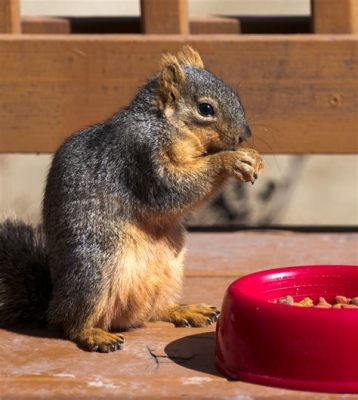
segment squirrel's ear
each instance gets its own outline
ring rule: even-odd
[[[183,65],[187,65],[199,68],[204,68],[204,65],[202,60],[198,52],[197,52],[190,46],[189,45],[185,45],[179,52],[177,56],[179,63]]]
[[[160,99],[163,105],[173,102],[180,97],[181,87],[185,80],[185,75],[184,71],[177,58],[171,54],[167,54],[162,56],[161,63],[161,68],[160,75],[158,81],[158,88]]]

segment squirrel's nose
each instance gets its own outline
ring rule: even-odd
[[[241,143],[248,139],[248,138],[252,136],[252,133],[250,127],[248,125],[245,125],[244,129],[243,127],[243,134],[240,136],[239,141]]]

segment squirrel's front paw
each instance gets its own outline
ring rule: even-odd
[[[118,333],[111,333],[99,328],[84,329],[74,340],[78,345],[81,348],[88,351],[95,351],[105,353],[115,351],[121,348],[123,343],[124,343],[124,339],[122,335]]]
[[[249,182],[254,183],[257,178],[262,170],[263,170],[264,164],[263,160],[260,154],[256,150],[248,148],[244,148],[246,149],[241,149],[234,152],[234,161],[231,166],[231,175],[239,180],[243,182]]]
[[[211,324],[216,321],[219,315],[220,311],[216,307],[203,304],[194,304],[190,305],[179,305],[173,306],[167,310],[165,317],[163,319],[168,322],[172,322],[176,327],[205,327]]]

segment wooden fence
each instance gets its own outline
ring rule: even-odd
[[[20,19],[18,0],[0,0],[0,152],[53,152],[66,136],[85,126],[102,120],[126,105],[146,79],[157,70],[160,53],[167,51],[175,52],[185,43],[189,43],[200,52],[207,67],[238,90],[243,101],[254,136],[254,146],[264,153],[357,153],[358,147],[358,0],[312,0],[312,33],[295,35],[249,35],[225,32],[240,31],[237,20],[218,18],[188,19],[187,0],[142,0],[142,34],[84,35],[70,34],[68,21],[48,18]],[[209,30],[213,34],[199,34]]]

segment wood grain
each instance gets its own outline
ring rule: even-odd
[[[207,277],[234,278],[264,269],[293,265],[334,264],[357,264],[358,260],[357,244],[358,238],[358,233],[306,233],[275,231],[269,232],[247,231],[239,232],[203,233],[190,233],[188,244],[188,254],[186,258],[186,275],[194,278]]]
[[[20,16],[20,11],[19,0],[0,0],[0,33],[20,33],[21,29]]]
[[[61,34],[70,33],[71,29],[69,20],[62,18],[40,17],[33,17],[30,16],[21,18],[22,33],[27,34]]]
[[[240,26],[240,22],[238,18],[218,17],[206,16],[208,17],[192,17],[189,19],[190,25],[190,33],[193,34],[237,34],[241,32]]]
[[[149,34],[188,34],[189,32],[188,7],[187,0],[141,0],[141,12],[143,32]]]
[[[39,398],[54,399],[125,399],[129,398],[168,399],[201,399],[302,400],[339,400],[346,396],[335,394],[294,391],[236,381],[229,381],[218,373],[215,367],[215,326],[204,328],[175,328],[171,323],[148,323],[145,327],[125,332],[125,344],[122,351],[108,354],[88,353],[78,349],[74,343],[62,339],[58,332],[49,330],[19,329],[12,331],[0,329],[0,388],[2,399],[35,399]],[[308,255],[312,250],[315,263],[325,262],[327,247],[332,263],[338,259],[343,263],[353,263],[356,259],[355,250],[356,234],[321,234],[317,235],[276,232],[239,232],[227,234],[189,234],[189,245],[187,263],[189,268],[194,259],[201,264],[194,268],[200,271],[206,269],[207,276],[185,276],[182,303],[206,302],[220,307],[227,287],[241,273],[248,273],[274,266],[270,261],[282,253],[281,266],[288,262],[286,246],[288,239],[291,243],[290,250],[297,263],[301,262],[302,248]],[[231,276],[227,276],[225,257],[237,268]],[[197,258],[199,252],[202,257],[200,262]],[[358,397],[350,394],[350,400]]]
[[[358,0],[311,0],[311,4],[313,15],[313,24],[314,32],[319,33],[358,33]]]
[[[160,55],[167,51],[176,52],[186,41],[199,51],[207,68],[226,81],[240,93],[254,136],[252,143],[260,152],[271,153],[356,153],[358,149],[358,37],[354,35],[297,35],[293,36],[273,35],[195,35],[184,37],[180,35],[61,35],[1,35],[0,40],[0,152],[53,152],[68,135],[81,128],[105,119],[127,104],[147,78],[157,71]]]

